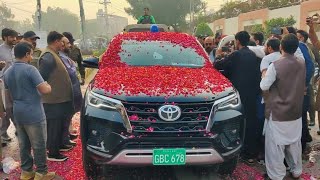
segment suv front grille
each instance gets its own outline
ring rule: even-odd
[[[189,149],[196,148],[209,148],[213,146],[213,143],[209,141],[200,140],[196,141],[184,141],[186,140],[175,141],[171,140],[173,141],[164,141],[166,142],[160,141],[153,142],[149,141],[133,142],[129,142],[125,144],[125,148],[132,149],[145,149],[164,148],[191,148]]]
[[[125,107],[134,132],[141,133],[146,133],[150,132],[159,133],[192,133],[205,131],[208,119],[214,102],[194,103],[179,103],[173,104],[181,108],[181,117],[177,120],[172,122],[168,122],[161,119],[158,114],[158,110],[161,106],[169,104],[159,103],[136,103],[122,102]],[[131,118],[134,116],[136,118]]]

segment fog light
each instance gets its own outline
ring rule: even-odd
[[[97,136],[97,132],[98,133],[96,130],[92,130],[91,134],[92,132],[92,135]]]

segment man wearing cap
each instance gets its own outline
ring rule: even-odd
[[[22,36],[19,32],[18,35],[16,39],[16,44],[18,44],[23,38],[23,34]]]
[[[41,38],[34,33],[36,32],[30,31],[29,31],[25,33],[24,33],[22,42],[23,41],[25,41],[31,43],[33,47],[33,58],[30,64],[36,67],[37,68],[38,68],[38,64],[39,58],[41,54],[42,51],[38,48],[35,46],[37,46],[37,42],[36,41]]]
[[[5,118],[2,119],[2,122],[0,128],[0,134],[3,142],[7,142],[12,140],[11,139],[7,134],[7,130],[10,125],[10,118],[14,124],[13,113],[13,107],[12,102],[8,96],[5,96],[2,79],[3,79],[3,75],[6,70],[12,65],[15,59],[13,52],[13,48],[16,43],[16,41],[18,34],[15,30],[6,28],[5,27],[2,31],[2,39],[4,42],[0,47],[0,64],[1,68],[4,68],[0,71],[1,81],[0,92],[3,97],[4,105],[6,110],[6,114]]]
[[[155,18],[151,15],[149,15],[149,8],[145,7],[147,8],[144,8],[144,15],[139,17],[137,24],[156,24]]]
[[[63,35],[68,39],[71,44],[71,48],[69,54],[70,59],[71,59],[76,62],[77,62],[79,71],[81,78],[81,85],[84,85],[85,81],[85,69],[82,63],[83,62],[83,58],[80,49],[75,45],[74,44],[75,39],[74,39],[72,34],[69,32],[64,32]]]

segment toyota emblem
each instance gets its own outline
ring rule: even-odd
[[[160,107],[158,111],[159,115],[160,118],[165,121],[175,121],[180,118],[181,114],[181,110],[178,106],[170,105],[165,105],[161,107]]]

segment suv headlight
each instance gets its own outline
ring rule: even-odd
[[[121,104],[121,102],[107,97],[102,96],[91,91],[90,91],[87,96],[88,98],[88,104],[91,106],[102,109],[113,110],[117,110],[116,106],[119,104]]]
[[[123,123],[128,133],[132,133],[132,127],[129,120],[127,115],[126,110],[121,101],[104,96],[101,95],[93,92],[91,91],[89,91],[87,95],[87,101],[89,106],[91,106],[104,110],[118,111],[122,117]]]
[[[236,90],[236,92],[232,94],[222,98],[215,101],[211,111],[211,113],[209,117],[209,120],[206,127],[206,131],[209,132],[210,132],[212,125],[213,127],[214,120],[213,122],[213,117],[214,117],[217,111],[223,111],[229,109],[234,109],[238,107],[241,103],[240,96],[238,92]]]
[[[235,93],[226,97],[222,98],[218,100],[214,103],[214,108],[215,106],[216,110],[223,110],[229,108],[234,108],[240,105],[241,102],[240,97],[238,93],[239,92]]]

